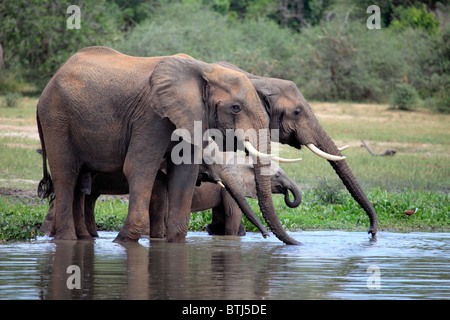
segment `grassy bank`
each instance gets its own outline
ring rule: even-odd
[[[351,145],[344,153],[352,170],[365,189],[377,212],[380,230],[416,231],[423,230],[450,230],[450,168],[448,161],[450,154],[450,135],[448,131],[449,115],[439,115],[425,111],[406,112],[389,110],[386,105],[351,104],[345,103],[312,103],[312,107],[322,125],[338,145]],[[25,97],[20,99],[14,108],[0,107],[0,186],[3,191],[0,200],[0,241],[33,238],[48,211],[48,205],[33,198],[38,182],[42,175],[41,158],[35,151],[39,144],[34,116],[37,99]],[[286,207],[282,196],[274,195],[274,200],[282,225],[289,230],[329,230],[336,229],[365,231],[368,227],[368,217],[347,192],[328,163],[305,150],[300,152],[303,159],[302,163],[281,165],[285,170],[303,189],[303,201],[300,207],[293,209]],[[96,210],[96,220],[100,230],[120,230],[127,213],[127,203],[119,200],[99,201]],[[211,220],[211,211],[191,214],[190,230],[203,230]],[[365,140],[376,153],[382,153],[388,148],[398,150],[393,157],[378,157],[370,155],[360,144],[361,139]],[[300,151],[281,145],[279,152],[282,156],[297,157]],[[401,212],[419,207],[416,214],[409,217]],[[251,199],[250,204],[259,215],[257,202]],[[253,230],[252,226],[244,219],[247,230]],[[19,190],[28,192],[31,196],[22,196]]]

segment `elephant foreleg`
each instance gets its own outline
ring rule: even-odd
[[[169,242],[184,242],[187,234],[193,194],[198,175],[198,165],[190,164],[181,164],[172,166],[169,172],[168,185],[169,213],[168,211],[166,230],[166,237]]]
[[[96,228],[95,217],[95,205],[97,200],[100,195],[99,193],[92,193],[89,195],[85,195],[85,221],[87,229],[90,235],[94,237],[98,237],[97,226]]]
[[[165,238],[165,226],[168,213],[167,176],[159,170],[153,188],[149,211],[150,219],[150,238]]]

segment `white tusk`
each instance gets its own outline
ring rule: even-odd
[[[260,152],[254,148],[250,142],[249,141],[245,141],[244,143],[244,147],[248,150],[250,154],[256,157],[266,158],[270,158],[274,156]]]
[[[328,160],[333,161],[337,161],[344,160],[345,158],[345,156],[338,156],[329,154],[323,151],[318,148],[313,144],[307,144],[306,147],[308,147],[312,152],[321,157]]]
[[[338,148],[339,151],[343,151],[347,149],[348,147],[349,149],[349,145],[345,145],[342,147]]]
[[[281,158],[277,156],[272,157],[272,160],[277,161],[281,163],[290,163],[297,162],[302,160],[302,158],[290,159]]]
[[[219,180],[215,182],[223,188],[226,188],[224,184]]]

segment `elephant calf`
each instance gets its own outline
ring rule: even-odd
[[[245,235],[245,230],[241,224],[242,210],[228,191],[216,183],[208,182],[202,182],[200,186],[195,187],[191,207],[191,212],[202,211],[212,209],[213,214],[212,223],[207,226],[208,233],[212,235]],[[88,193],[85,197],[85,217],[88,230],[92,236],[98,236],[96,228],[94,214],[95,202],[101,194],[128,194],[127,180],[123,174],[109,174],[97,173],[92,176],[88,175],[81,175],[79,185],[83,192]],[[253,166],[251,158],[235,153],[230,152],[225,154],[225,159],[228,168],[237,182],[242,197],[257,198]],[[154,238],[163,238],[165,234],[165,224],[166,216],[160,212],[167,212],[166,200],[160,199],[165,196],[167,178],[163,171],[159,171],[155,183],[155,187],[153,191],[150,209],[150,231],[143,232]],[[292,208],[299,206],[301,202],[301,191],[297,186],[278,165],[272,162],[271,171],[271,187],[272,193],[284,194],[286,204]],[[54,214],[54,207],[53,202],[40,231],[49,234],[51,231],[52,221]],[[201,166],[204,168],[200,172],[199,180],[205,181],[212,180],[211,167]],[[293,192],[294,200],[290,200],[289,191]]]
[[[212,209],[212,222],[207,226],[207,230],[210,235],[237,235],[241,236],[245,235],[245,230],[241,223],[242,215],[242,211],[232,197],[225,189],[214,183],[206,182],[195,188],[191,208],[191,212],[202,211]],[[250,157],[243,157],[242,155],[234,153],[227,153],[228,162],[233,158],[234,164],[228,166],[236,179],[240,185],[243,196],[251,198],[257,199],[256,188],[254,177],[253,165]],[[285,195],[285,204],[291,208],[295,208],[301,204],[301,191],[294,181],[276,164],[272,161],[271,172],[271,189],[272,193]],[[292,202],[289,197],[290,190],[295,198]]]

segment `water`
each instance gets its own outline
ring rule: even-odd
[[[123,245],[112,242],[117,233],[111,232],[100,232],[100,238],[93,241],[55,241],[45,236],[32,241],[11,243],[0,245],[0,299],[230,299],[234,300],[259,299],[450,299],[450,233],[400,233],[380,232],[376,242],[370,241],[367,234],[358,232],[324,231],[291,232],[294,238],[302,242],[302,246],[287,246],[281,243],[273,236],[264,240],[259,234],[249,233],[244,237],[212,237],[200,232],[189,233],[185,244],[169,244],[160,240],[142,239],[137,243]],[[72,265],[80,268],[74,273],[67,268]]]

